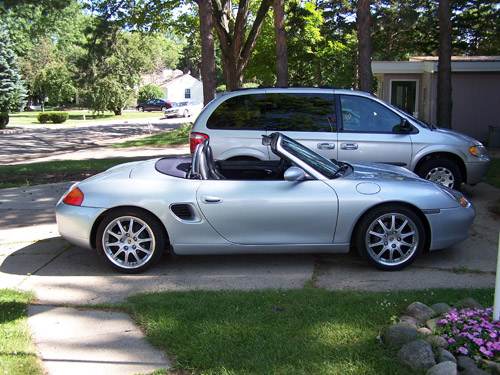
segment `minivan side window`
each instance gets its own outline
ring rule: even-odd
[[[387,133],[393,133],[402,122],[402,118],[391,110],[383,106],[375,101],[368,98],[348,95],[342,95],[340,100],[342,111],[342,122],[343,126],[342,131],[347,132]]]
[[[229,129],[252,130],[260,130],[264,129],[263,121],[265,101],[265,94],[259,94],[257,95],[240,95],[232,97],[220,104],[210,116],[207,122],[207,128],[212,129]]]
[[[266,129],[270,130],[287,131],[316,132],[331,132],[337,130],[336,121],[335,103],[333,94],[313,93],[269,93],[266,98],[266,108],[265,121]]]

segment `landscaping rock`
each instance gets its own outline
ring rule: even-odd
[[[417,331],[414,327],[410,326],[405,323],[399,323],[388,328],[385,332],[384,339],[385,343],[394,346],[400,346],[411,341],[418,339],[418,335]]]
[[[460,311],[464,309],[479,309],[484,310],[484,307],[478,302],[473,298],[467,298],[458,302],[458,303],[453,307],[459,311]]]
[[[453,362],[449,361],[445,361],[438,364],[429,369],[426,373],[426,375],[456,375],[457,373],[457,365]]]
[[[437,352],[437,362],[439,363],[447,361],[450,361],[454,363],[457,363],[457,361],[455,357],[452,353],[447,350],[440,347]]]
[[[443,314],[452,310],[453,308],[448,305],[449,304],[443,303],[437,303],[429,307],[433,310],[438,314]]]
[[[426,321],[426,325],[432,332],[436,331],[444,325],[440,323],[441,318],[433,318],[435,319],[430,319]]]
[[[473,368],[467,369],[459,373],[461,375],[491,375],[491,374],[485,371],[480,369],[477,367]]]
[[[500,363],[487,360],[482,360],[482,362],[486,364],[489,368],[491,372],[492,375],[500,375]]]
[[[406,315],[416,318],[419,323],[422,323],[436,315],[436,312],[423,303],[417,302],[415,302],[410,305],[407,308],[405,312]]]
[[[438,335],[431,335],[426,338],[426,341],[434,347],[437,347],[445,349],[449,349],[450,346],[447,340],[442,337]]]
[[[404,344],[398,353],[397,356],[398,361],[411,367],[418,370],[428,370],[436,364],[435,358],[430,344],[423,340],[417,340]]]
[[[477,367],[474,360],[471,358],[467,356],[458,356],[457,358],[457,362],[459,370],[473,369]]]
[[[417,328],[418,324],[419,324],[416,318],[415,318],[411,316],[404,315],[400,317],[400,323],[405,323],[414,327]]]
[[[429,336],[433,333],[432,332],[429,328],[423,327],[421,327],[417,329],[417,332],[421,335],[425,336]]]

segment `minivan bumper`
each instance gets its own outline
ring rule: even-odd
[[[490,159],[488,158],[484,157],[475,162],[470,162],[465,164],[467,172],[467,179],[466,184],[473,185],[478,183],[484,181],[490,164]]]

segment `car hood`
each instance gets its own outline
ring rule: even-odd
[[[432,131],[454,139],[459,143],[463,144],[464,143],[468,143],[477,145],[479,142],[473,138],[464,134],[448,129],[442,128],[438,128],[433,130]]]

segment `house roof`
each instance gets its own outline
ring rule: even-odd
[[[436,56],[417,56],[409,58],[409,61],[372,61],[372,70],[374,74],[421,74],[425,72],[434,73],[438,71],[438,62],[439,58]],[[500,56],[452,56],[452,72],[500,72]]]

